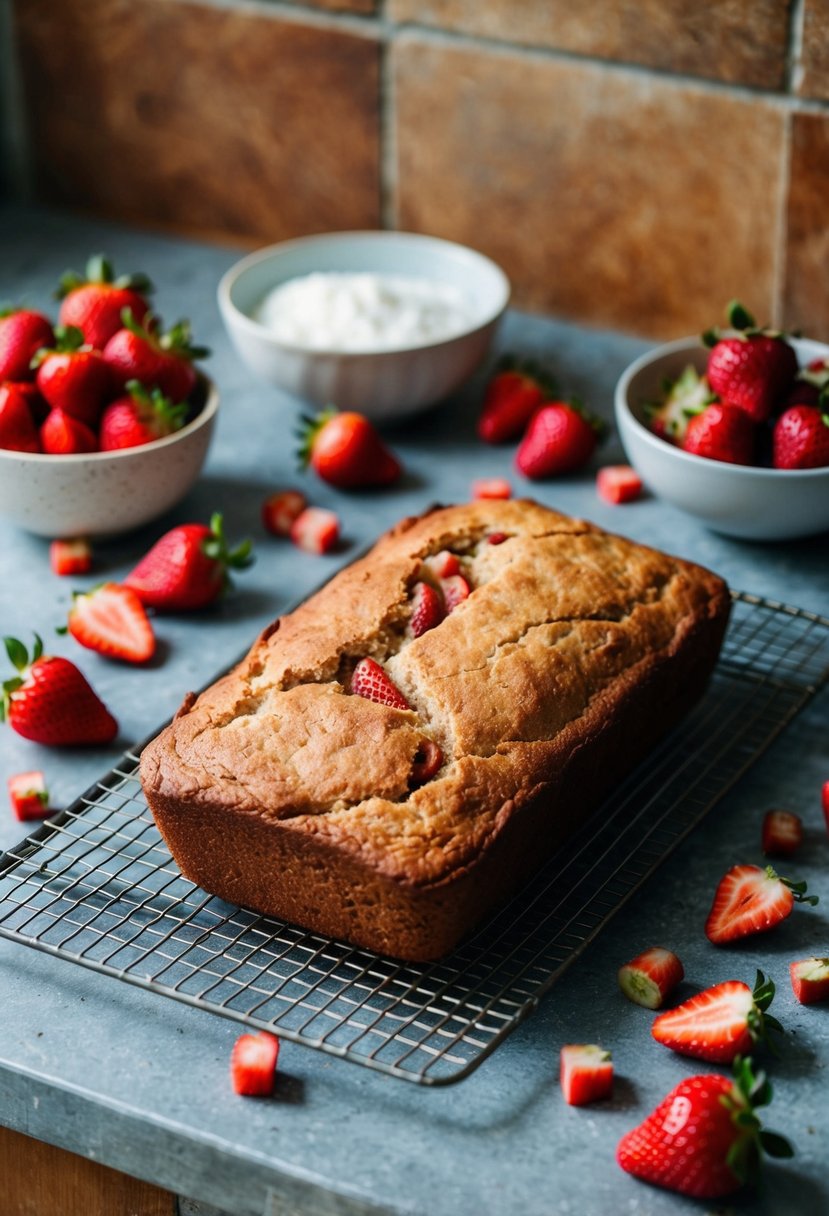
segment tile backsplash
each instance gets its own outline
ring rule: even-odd
[[[387,226],[426,232],[469,243],[496,258],[512,278],[516,306],[654,337],[680,336],[720,320],[726,300],[737,295],[762,319],[829,338],[829,0],[589,0],[200,0],[0,0],[11,9],[3,74],[11,100],[2,145],[24,151],[5,188],[100,215],[250,247],[316,231]]]

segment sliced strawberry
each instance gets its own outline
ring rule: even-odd
[[[40,452],[41,446],[36,425],[26,397],[19,386],[10,383],[0,385],[0,448],[9,450],[33,453]]]
[[[426,564],[438,580],[459,574],[461,569],[459,559],[457,555],[448,550],[442,550],[426,560]]]
[[[30,771],[10,776],[7,782],[13,812],[18,821],[28,821],[42,819],[49,814],[49,796],[42,771]]]
[[[613,1066],[610,1053],[597,1045],[565,1045],[560,1051],[560,1078],[562,1091],[566,1102],[572,1105],[584,1105],[610,1096],[613,1084]]]
[[[319,555],[329,552],[337,545],[340,534],[340,521],[336,513],[324,508],[306,507],[291,524],[290,537],[294,545],[307,552]]]
[[[444,618],[445,612],[443,602],[441,597],[434,587],[424,582],[417,582],[414,587],[412,595],[412,611],[410,619],[410,627],[414,637],[418,637],[434,627]]]
[[[447,615],[451,613],[459,604],[469,597],[471,590],[469,583],[462,575],[457,574],[440,580],[440,583]]]
[[[472,482],[472,496],[474,500],[509,500],[512,495],[512,488],[509,482],[503,477],[478,478]]]
[[[351,693],[398,710],[409,710],[410,706],[401,693],[378,663],[369,657],[364,657],[355,666],[351,680]]]
[[[805,1005],[829,1000],[829,958],[812,958],[791,962],[789,968],[791,982],[794,994],[799,1003]]]
[[[770,810],[764,817],[762,828],[762,850],[764,854],[772,856],[787,856],[796,852],[802,843],[803,835],[803,827],[801,819],[794,813],[781,810]]]
[[[705,928],[706,934],[711,942],[718,945],[753,934],[769,930],[791,914],[795,902],[817,904],[817,896],[805,896],[806,882],[795,883],[779,877],[771,867],[762,868],[754,865],[737,865],[728,871],[718,886]]]
[[[84,539],[56,540],[51,542],[49,552],[50,564],[54,573],[61,576],[67,576],[88,573],[92,565],[92,550],[88,541]]]
[[[733,980],[714,985],[656,1018],[651,1032],[656,1041],[680,1054],[713,1062],[730,1063],[739,1055],[745,1055],[761,1042],[767,1042],[769,1029],[782,1034],[781,1025],[766,1012],[774,997],[775,984],[758,970],[753,992],[744,982]]]
[[[684,968],[676,954],[664,948],[652,947],[638,955],[618,970],[618,982],[625,995],[633,1002],[650,1009],[660,1008],[669,994],[684,977]]]
[[[307,502],[304,495],[294,490],[283,490],[272,494],[262,503],[261,514],[263,528],[274,536],[289,537],[291,533],[291,529],[295,521],[307,507]]]
[[[134,590],[109,581],[88,592],[75,595],[68,619],[68,631],[80,644],[105,656],[133,663],[145,663],[155,652],[156,640],[143,604]]]
[[[492,532],[486,538],[486,542],[491,545],[499,545],[508,539],[508,534],[504,532]]]
[[[604,500],[613,505],[631,502],[641,497],[643,490],[642,480],[632,467],[628,465],[614,465],[601,468],[597,475],[597,492]]]
[[[421,785],[432,778],[439,770],[443,762],[443,754],[439,745],[429,738],[423,738],[414,757],[410,780],[411,785]]]
[[[40,428],[40,440],[43,452],[54,455],[69,455],[95,452],[98,447],[97,437],[90,427],[61,408],[53,408]]]
[[[247,1096],[269,1096],[274,1092],[280,1043],[277,1037],[266,1032],[260,1032],[256,1034],[243,1034],[236,1041],[232,1050],[230,1067],[232,1088],[236,1094]]]

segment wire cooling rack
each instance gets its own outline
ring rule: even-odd
[[[534,1009],[543,994],[641,884],[758,757],[829,676],[829,619],[744,594],[736,594],[724,649],[705,700],[615,792],[586,829],[559,852],[535,880],[450,957],[434,964],[404,964],[219,901],[182,879],[156,829],[136,779],[137,755],[130,753],[61,816],[45,824],[0,860],[0,934],[152,991],[401,1078],[425,1084],[444,1084],[464,1078]]]

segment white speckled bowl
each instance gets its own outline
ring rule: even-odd
[[[0,515],[27,531],[53,539],[83,536],[92,537],[121,533],[140,526],[161,515],[179,501],[197,480],[207,453],[219,404],[219,395],[213,383],[206,382],[206,399],[198,415],[178,432],[147,445],[116,451],[62,456],[22,453],[0,448]]]
[[[218,291],[219,308],[232,341],[246,364],[260,377],[299,398],[320,406],[333,405],[342,410],[357,410],[378,422],[392,421],[417,412],[445,398],[471,376],[486,355],[510,297],[508,278],[492,260],[468,247],[424,235],[391,231],[329,233],[288,241],[256,251],[232,267],[221,280]],[[437,280],[457,286],[469,297],[472,317],[466,329],[446,339],[381,352],[347,352],[311,349],[282,342],[253,316],[266,294],[279,284],[313,272],[370,272]]]

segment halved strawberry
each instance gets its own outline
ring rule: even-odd
[[[442,550],[425,560],[425,564],[438,580],[460,574],[460,561],[457,555],[448,550]]]
[[[415,584],[412,594],[412,610],[409,624],[414,637],[418,637],[434,627],[444,618],[445,612],[443,601],[437,590],[428,583],[422,581]]]
[[[659,1009],[668,995],[684,977],[684,968],[678,956],[671,951],[660,947],[652,947],[643,952],[619,969],[618,980],[621,989],[630,1000],[649,1009]]]
[[[560,1079],[562,1091],[566,1102],[572,1105],[584,1105],[607,1097],[612,1093],[613,1077],[613,1066],[610,1052],[595,1045],[567,1045],[561,1048],[560,1059]]]
[[[674,1008],[659,1015],[653,1023],[652,1034],[656,1041],[680,1054],[715,1062],[730,1063],[739,1055],[745,1055],[761,1042],[767,1043],[769,1029],[781,1034],[783,1030],[778,1021],[766,1013],[775,993],[775,984],[758,970],[753,991],[742,981],[725,981],[707,989]]]
[[[802,843],[803,835],[803,827],[801,819],[794,813],[782,810],[769,810],[764,817],[762,828],[762,850],[764,854],[772,856],[787,856],[795,853]]]
[[[40,429],[40,442],[44,453],[56,455],[70,455],[94,452],[98,447],[97,437],[92,429],[83,422],[61,408],[52,408]]]
[[[355,666],[351,680],[351,693],[398,710],[410,710],[408,703],[380,665],[370,657],[364,657]]]
[[[246,1096],[270,1096],[274,1091],[280,1043],[277,1037],[266,1032],[260,1032],[256,1034],[243,1034],[236,1041],[232,1050],[230,1067],[232,1087],[235,1093]]]
[[[295,490],[282,490],[271,494],[264,501],[261,508],[261,515],[263,527],[271,534],[282,537],[290,537],[291,529],[295,521],[307,507],[307,501],[303,494]]]
[[[56,575],[65,576],[88,573],[92,565],[92,550],[89,541],[79,538],[72,540],[56,540],[51,542],[49,552],[51,568]]]
[[[467,580],[461,574],[456,574],[440,580],[440,584],[443,596],[446,613],[448,615],[471,594],[471,589]]]
[[[443,754],[439,745],[432,740],[424,737],[421,741],[413,761],[410,780],[412,785],[421,785],[432,778],[439,770],[443,762]]]
[[[816,1003],[829,1000],[829,958],[811,958],[792,962],[789,967],[791,983],[795,997],[803,1005]]]
[[[82,645],[108,657],[141,664],[151,658],[155,650],[156,640],[142,601],[133,589],[108,581],[85,593],[76,593],[68,618],[68,632]]]
[[[596,484],[599,496],[612,505],[616,505],[633,501],[641,497],[643,490],[643,482],[631,465],[621,465],[605,466],[598,471]]]
[[[737,865],[727,873],[718,885],[705,928],[706,935],[713,944],[721,944],[771,929],[791,914],[795,901],[815,905],[819,897],[805,895],[806,882],[798,883],[779,877],[771,866]]]
[[[473,480],[472,485],[472,499],[477,500],[509,500],[512,495],[512,488],[508,480],[501,477],[490,477]]]
[[[36,770],[9,776],[7,783],[13,812],[18,821],[28,821],[42,819],[49,814],[49,796],[43,772]]]
[[[337,545],[340,534],[340,521],[336,513],[325,508],[307,507],[296,517],[291,526],[290,537],[295,545],[306,552],[319,555],[329,552]]]

